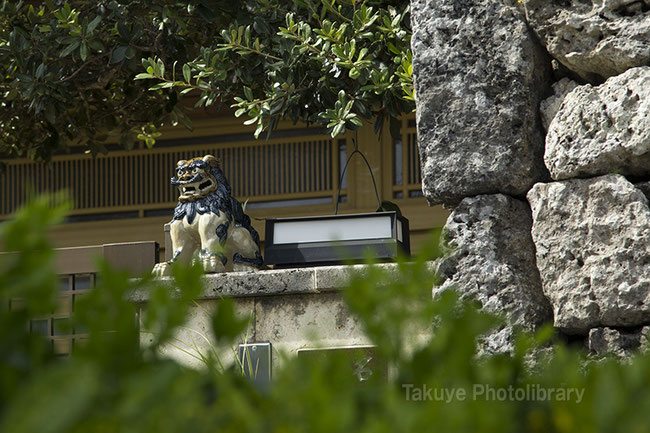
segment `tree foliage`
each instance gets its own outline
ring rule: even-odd
[[[138,138],[153,146],[158,126],[179,123],[191,128],[184,99],[198,97],[195,107],[222,106],[234,108],[237,116],[247,115],[246,123],[257,124],[256,135],[274,128],[282,118],[326,125],[333,135],[361,126],[362,119],[393,117],[413,109],[408,1],[336,0],[247,0],[242,2],[193,0],[186,2],[155,0],[46,1],[41,6],[5,0],[0,5],[0,153],[48,160],[53,153],[80,144],[90,153],[106,152],[108,142],[132,148]]]
[[[411,432],[415,431],[466,432],[648,432],[647,415],[650,411],[650,356],[639,355],[623,363],[614,359],[588,361],[578,352],[558,344],[533,370],[527,364],[527,354],[533,346],[548,340],[548,332],[538,336],[519,336],[514,353],[476,359],[476,338],[503,322],[459,301],[449,292],[435,301],[431,299],[432,276],[422,255],[412,263],[399,263],[399,272],[389,274],[377,268],[356,276],[343,293],[351,311],[357,316],[371,341],[378,346],[378,356],[391,366],[391,375],[373,375],[360,383],[347,359],[334,356],[321,358],[318,362],[300,357],[287,359],[274,372],[270,389],[259,392],[236,366],[222,368],[207,356],[207,369],[190,371],[161,355],[160,347],[168,342],[200,289],[200,272],[194,268],[175,268],[178,295],[150,277],[134,280],[126,274],[103,266],[99,285],[76,306],[73,324],[88,329],[89,339],[66,359],[55,359],[42,338],[28,332],[26,322],[51,310],[57,289],[51,253],[44,238],[48,225],[62,218],[66,206],[53,206],[50,199],[38,199],[0,227],[0,242],[16,253],[0,260],[0,431],[13,433],[124,432],[352,432]],[[581,399],[535,398],[498,398],[473,393],[477,385],[501,390],[556,389],[572,388],[583,391]],[[243,325],[225,299],[217,308],[212,322],[213,339],[226,347],[234,342]],[[149,304],[141,313],[141,322],[156,332],[152,344],[141,348],[134,305],[127,299],[132,290],[149,290]],[[434,327],[432,340],[413,344],[413,330],[427,324]],[[9,300],[23,298],[25,309],[8,311]],[[417,395],[407,391],[409,385],[438,391]],[[441,396],[440,390],[455,391],[455,397]],[[458,398],[457,390],[464,390],[465,398]]]

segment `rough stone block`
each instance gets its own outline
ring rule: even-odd
[[[644,194],[621,175],[607,175],[592,179],[580,179],[536,185],[527,195],[533,214],[532,236],[536,247],[537,265],[539,269],[545,294],[553,306],[555,326],[568,333],[586,335],[593,327],[633,327],[650,323],[650,207]]]
[[[547,176],[543,161],[543,138],[538,113],[539,104],[550,85],[550,60],[527,27],[523,15],[514,2],[489,0],[412,0],[414,70],[417,110],[417,130],[423,178],[423,191],[430,205],[442,203],[457,204],[465,197],[499,192],[514,195],[524,194],[536,182]]]
[[[579,84],[567,78],[563,78],[552,85],[554,94],[540,103],[540,113],[543,127],[547,130],[551,122],[557,113],[566,95],[576,88]]]
[[[643,182],[635,184],[635,187],[643,192],[650,201],[650,181],[645,181],[647,182]]]
[[[588,85],[577,87],[566,96],[550,124],[546,140],[545,162],[554,180],[601,175],[613,172],[633,176],[650,176],[650,67],[642,67],[629,70],[623,74],[609,79],[602,85],[595,87]]]
[[[621,357],[632,355],[636,351],[643,350],[647,350],[648,337],[650,336],[650,327],[647,326],[640,329],[629,330],[629,329],[624,330],[604,327],[594,328],[589,331],[588,339],[587,343],[589,352],[597,356],[610,355],[615,355]]]
[[[569,69],[589,81],[600,82],[604,78],[620,74],[630,68],[650,64],[650,19],[648,0],[619,0],[603,1],[567,0],[562,2],[545,0],[524,0],[530,25],[544,43],[549,53]]]
[[[443,230],[443,242],[448,242],[447,253],[440,262],[438,268],[442,282],[439,290],[454,288],[465,298],[477,299],[487,311],[506,314],[511,324],[533,331],[536,326],[552,320],[550,304],[543,294],[540,276],[535,264],[535,253],[531,232],[532,221],[528,203],[501,194],[479,196],[464,199],[450,216]],[[506,338],[497,339],[493,341],[510,341]],[[506,337],[512,333],[505,332]]]

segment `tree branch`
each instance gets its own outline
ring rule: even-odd
[[[96,58],[92,58],[87,61],[83,64],[69,76],[61,79],[56,82],[58,83],[62,83],[70,80],[76,76],[88,65],[92,63],[96,60]]]

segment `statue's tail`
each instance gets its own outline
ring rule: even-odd
[[[244,213],[243,207],[239,201],[232,197],[231,198],[231,204],[232,216],[235,222],[235,225],[246,228],[250,233],[255,243],[259,246],[260,242],[259,235],[256,230],[252,227],[250,217]]]

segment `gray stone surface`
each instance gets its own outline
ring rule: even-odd
[[[538,113],[539,103],[550,85],[550,60],[527,27],[522,12],[511,2],[496,0],[412,0],[414,71],[417,110],[416,119],[423,179],[423,191],[430,204],[456,204],[465,197],[493,193],[522,194],[547,174],[543,162],[543,138]]]
[[[647,350],[648,338],[650,335],[650,327],[647,326],[640,329],[617,329],[604,327],[594,328],[589,331],[587,343],[588,349],[590,353],[597,356],[610,355],[615,355],[620,357],[632,355],[635,352],[641,350]]]
[[[647,182],[642,182],[635,184],[635,187],[643,192],[650,201],[650,181],[645,181]]]
[[[644,326],[641,331],[640,350],[645,352],[650,350],[650,326]]]
[[[577,177],[595,176],[615,172],[625,175],[640,176],[650,176],[650,67],[633,68],[618,76],[610,78],[602,85],[595,87],[588,85],[577,87],[565,97],[561,106],[550,124],[546,140],[546,150],[544,159],[553,179],[559,180]]]
[[[554,83],[552,87],[554,94],[540,103],[540,113],[543,127],[548,130],[548,127],[558,111],[566,95],[578,86],[578,83],[565,77]]]
[[[532,235],[536,249],[537,262],[545,294],[553,306],[555,326],[568,333],[586,335],[590,328],[605,326],[612,327],[633,327],[650,323],[650,208],[646,197],[621,175],[606,175],[592,179],[580,179],[535,185],[527,196],[531,206],[533,218]]]
[[[500,329],[482,336],[477,340],[477,357],[481,358],[482,357],[498,354],[506,354],[511,353],[514,349],[514,337],[513,328],[510,326],[506,326]]]
[[[524,0],[530,24],[545,45],[549,53],[567,67],[589,81],[599,81],[605,78],[619,74],[631,68],[650,64],[650,2],[646,0],[573,0],[560,1],[538,0]]]
[[[532,220],[528,203],[501,194],[465,198],[450,216],[443,230],[443,242],[448,242],[447,253],[437,266],[443,283],[436,290],[457,289],[463,298],[478,299],[486,311],[506,314],[510,323],[528,330],[534,330],[536,326],[552,320],[550,304],[543,294],[540,277],[535,264],[535,252],[531,235]],[[488,348],[508,338],[489,338]]]

